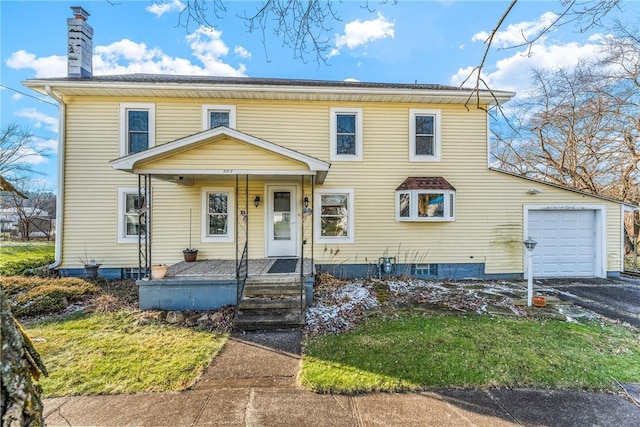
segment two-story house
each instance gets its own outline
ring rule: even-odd
[[[140,281],[142,287],[167,281],[161,296],[141,298],[141,306],[204,308],[235,300],[236,278],[267,274],[276,260],[284,260],[281,272],[293,272],[306,280],[308,294],[313,273],[327,271],[340,277],[404,274],[427,278],[522,278],[526,269],[524,239],[534,238],[533,274],[537,277],[604,277],[618,275],[622,268],[622,226],[625,204],[494,170],[489,165],[489,120],[486,109],[509,100],[515,93],[502,91],[480,92],[442,85],[158,75],[92,76],[90,30],[81,7],[69,21],[71,50],[68,77],[27,80],[24,85],[60,103],[60,166],[56,252],[57,268],[64,274],[82,274],[79,258],[89,256],[101,262],[103,276],[119,277],[136,271],[146,275],[151,263],[175,264],[166,279]],[[227,297],[215,299],[192,290],[194,281],[229,285]],[[185,264],[182,251],[188,247],[198,249],[197,262]]]

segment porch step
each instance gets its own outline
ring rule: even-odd
[[[264,311],[284,309],[300,309],[300,297],[259,297],[243,296],[238,306],[238,310],[260,310]]]
[[[234,330],[267,330],[301,328],[304,324],[305,302],[301,294],[300,282],[298,277],[275,276],[277,277],[266,277],[248,278],[245,284],[234,323]]]
[[[304,324],[304,314],[290,312],[285,314],[281,313],[277,314],[248,314],[240,315],[239,312],[234,322],[234,330],[239,331],[267,330],[300,329]]]

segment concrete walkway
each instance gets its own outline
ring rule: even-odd
[[[277,331],[234,334],[200,380],[191,390],[180,393],[152,393],[129,395],[54,398],[45,400],[45,423],[50,426],[122,426],[127,425],[152,426],[453,426],[640,426],[640,408],[630,399],[612,394],[562,391],[516,389],[466,390],[451,389],[414,393],[380,393],[352,396],[317,394],[305,390],[299,385],[298,376],[301,360],[301,336],[299,331],[288,332]],[[640,392],[640,386],[629,386],[632,392]]]

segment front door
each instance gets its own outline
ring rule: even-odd
[[[298,252],[297,198],[296,193],[297,189],[295,185],[267,185],[267,225],[266,229],[267,233],[267,256],[272,257],[297,256]]]

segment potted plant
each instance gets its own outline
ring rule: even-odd
[[[155,264],[151,266],[151,275],[152,279],[162,279],[166,277],[168,266],[167,264]]]
[[[191,243],[192,243],[191,239],[192,225],[192,211],[193,210],[189,209],[189,245],[184,251],[183,249],[183,254],[185,262],[192,262],[196,261],[198,250],[193,248],[192,249]]]
[[[547,305],[546,298],[545,296],[535,295],[537,296],[533,296],[533,298],[532,302],[534,306],[539,307],[544,307]]]
[[[86,258],[79,258],[83,265],[85,273],[85,277],[92,279],[98,278],[99,274],[99,269],[102,264],[98,262],[92,258],[84,257]]]

